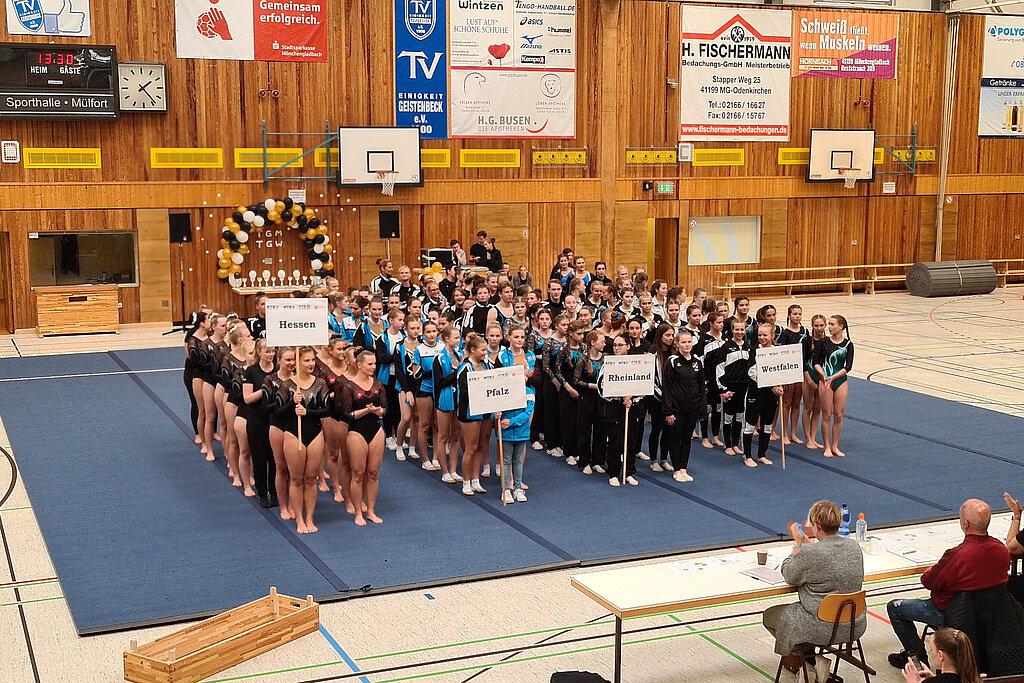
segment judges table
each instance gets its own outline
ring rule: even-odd
[[[774,583],[743,574],[757,566],[757,553],[735,551],[716,556],[687,559],[608,570],[571,576],[571,585],[612,613],[615,618],[614,668],[613,682],[621,683],[622,620],[627,618],[660,614],[745,600],[795,593],[795,588],[783,583]],[[876,540],[873,554],[864,548],[865,582],[921,574],[939,558],[944,550],[960,543],[964,537],[956,520],[923,527],[906,528],[874,533],[869,536]],[[769,555],[767,567],[776,569],[791,552],[792,544],[767,548]],[[1005,537],[1008,519],[993,519],[989,532],[998,538]]]

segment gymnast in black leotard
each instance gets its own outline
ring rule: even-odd
[[[220,348],[217,343],[222,342],[227,332],[227,322],[225,317],[215,313],[209,318],[210,324],[210,334],[200,345],[203,381],[202,396],[205,416],[204,427],[204,444],[207,448],[206,455],[206,460],[211,462],[215,460],[213,444],[218,417],[218,408],[216,400],[216,375],[220,362]]]
[[[296,357],[294,349],[289,347],[279,347],[276,352],[277,370],[268,374],[263,384],[264,404],[268,412],[270,425],[269,430],[269,438],[275,465],[275,477],[274,486],[280,506],[280,515],[282,520],[290,520],[295,518],[289,501],[290,481],[284,446],[284,428],[286,417],[283,407],[291,398],[281,389],[284,383],[291,381],[296,367]]]
[[[381,421],[388,408],[384,386],[376,377],[376,357],[372,351],[362,350],[356,356],[356,376],[347,381],[341,392],[340,412],[350,424],[346,442],[351,468],[351,478],[349,496],[356,525],[366,526],[366,519],[378,524],[383,520],[374,512],[379,486],[379,473],[383,457],[385,439]],[[365,498],[365,519],[361,505]]]
[[[347,432],[347,423],[339,419],[333,410],[330,415],[323,418],[322,423],[324,433],[327,474],[330,478],[335,502],[344,503],[342,481],[348,478],[347,473],[348,468],[347,461],[343,454]],[[347,346],[341,336],[331,338],[324,348],[326,359],[318,356],[316,374],[324,379],[327,384],[329,392],[333,397],[340,393],[344,374],[347,369],[345,356]],[[342,468],[347,472],[344,477],[339,473]],[[322,492],[329,489],[321,487]]]
[[[206,311],[200,310],[196,315],[194,327],[186,336],[185,343],[186,359],[184,369],[184,380],[189,392],[191,403],[191,416],[196,435],[195,443],[201,446],[201,453],[206,454],[207,448],[203,439],[205,431],[205,408],[203,404],[204,368],[202,344],[209,336],[210,328],[209,318]]]
[[[314,533],[318,530],[313,521],[317,495],[317,477],[323,466],[324,438],[322,432],[321,419],[330,413],[329,391],[325,380],[314,375],[316,363],[313,347],[301,347],[298,354],[297,373],[281,385],[280,393],[292,396],[292,401],[283,403],[281,409],[284,419],[284,450],[290,478],[289,500],[296,519],[298,533]]]
[[[239,465],[239,446],[235,426],[238,408],[237,402],[240,398],[241,376],[248,364],[242,344],[251,337],[247,327],[239,321],[228,332],[227,338],[228,349],[221,355],[217,389],[214,393],[218,400],[224,425],[222,446],[229,465],[229,474],[232,478],[232,486],[243,487]],[[233,384],[237,381],[238,392],[232,391]],[[246,481],[248,486],[248,475]]]

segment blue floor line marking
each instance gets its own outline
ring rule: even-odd
[[[355,662],[334,638],[325,628],[322,624],[319,627],[319,631],[345,663],[350,667],[351,671],[357,673],[361,671]],[[358,678],[363,683],[370,683],[370,680],[364,676]]]

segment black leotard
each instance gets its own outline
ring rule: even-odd
[[[340,413],[345,415],[350,426],[350,434],[354,432],[359,434],[367,444],[371,443],[381,429],[381,418],[371,412],[358,418],[354,416],[355,412],[371,406],[382,406],[386,412],[388,408],[386,394],[383,384],[375,378],[370,390],[365,390],[352,382],[346,382],[341,392],[340,401]],[[338,401],[337,394],[334,400]]]
[[[302,417],[302,443],[307,446],[322,432],[321,418],[328,416],[330,412],[329,394],[326,382],[321,378],[317,377],[307,389],[299,389],[294,378],[281,383],[277,393],[281,396],[278,411],[282,421],[281,428],[298,437],[298,423],[299,417],[295,412],[294,393],[299,392],[303,395],[302,404],[306,409],[306,415]]]
[[[245,361],[239,359],[229,352],[225,358],[223,368],[223,372],[227,373],[227,400],[238,408],[238,417],[247,418],[247,408],[242,393],[243,376],[246,368]]]
[[[212,385],[216,384],[215,374],[213,369],[217,352],[215,345],[211,338],[207,337],[199,342],[198,373],[206,384]]]
[[[285,398],[282,388],[285,381],[280,378],[278,371],[274,371],[266,375],[262,388],[264,399],[263,403],[269,417],[270,425],[283,430],[285,426],[284,412],[282,410]]]
[[[243,384],[250,384],[255,389],[264,387],[268,377],[272,376],[276,376],[276,369],[268,373],[263,370],[258,362],[253,365],[246,368],[243,374]],[[254,403],[247,404],[246,415],[248,421],[254,424],[264,425],[269,424],[271,414],[265,400],[261,400]]]

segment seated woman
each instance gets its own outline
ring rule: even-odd
[[[841,509],[831,501],[818,501],[811,508],[808,516],[809,532],[806,536],[797,523],[790,522],[789,529],[795,543],[792,555],[783,561],[781,571],[788,584],[798,588],[799,603],[769,607],[763,614],[764,627],[776,637],[775,652],[783,657],[782,681],[796,681],[804,658],[818,671],[825,671],[829,662],[819,655],[816,662],[809,649],[801,646],[816,644],[828,644],[834,624],[819,619],[817,615],[820,604],[827,595],[834,593],[853,593],[861,590],[864,576],[863,557],[859,544],[851,538],[843,538],[837,535],[842,519]],[[856,622],[855,637],[860,639],[866,628],[866,618],[863,614]],[[807,543],[810,534],[818,539],[815,543]]]

